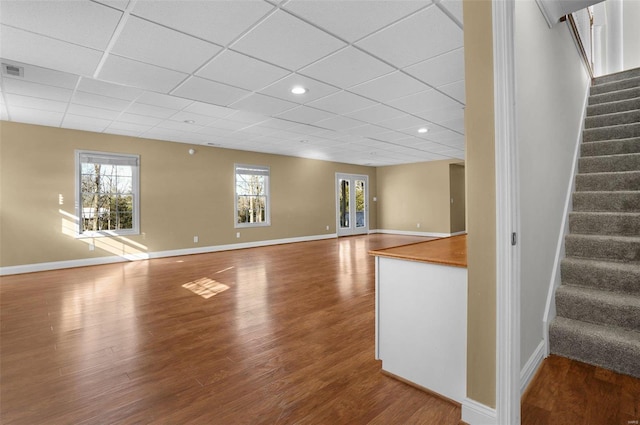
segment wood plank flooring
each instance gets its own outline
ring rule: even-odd
[[[380,373],[380,363],[374,359],[374,264],[368,250],[425,240],[419,237],[372,235],[277,246],[3,277],[0,286],[0,418],[3,424],[308,424],[459,424],[460,408]]]
[[[332,424],[459,424],[460,408],[382,374],[374,355],[374,265],[367,251],[424,240],[413,236],[373,235],[296,244],[12,276],[0,277],[0,424]],[[590,424],[637,425],[640,415],[640,380],[551,355],[544,363],[523,398],[522,425]]]

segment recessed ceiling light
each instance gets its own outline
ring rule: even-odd
[[[291,89],[291,93],[299,95],[301,94],[305,94],[308,90],[304,87],[300,86],[295,86]]]
[[[305,139],[301,140],[300,139],[300,143],[308,143],[309,141]]]
[[[428,132],[428,128],[424,127],[418,129],[418,133],[419,133],[423,134]]]
[[[193,120],[184,120],[184,123],[191,124],[195,124],[195,121]]]

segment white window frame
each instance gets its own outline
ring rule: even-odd
[[[75,150],[75,191],[76,195],[75,206],[75,212],[77,223],[77,237],[81,238],[90,237],[121,236],[140,234],[140,190],[139,177],[140,159],[139,155],[102,152],[83,150]],[[83,231],[82,202],[82,186],[81,182],[82,174],[82,163],[88,162],[94,163],[99,161],[104,164],[127,165],[132,167],[132,186],[133,200],[132,229],[126,229],[94,231]]]
[[[270,214],[271,209],[270,206],[270,167],[268,166],[241,164],[236,163],[234,167],[234,227],[237,228],[265,227],[271,225]],[[237,191],[238,175],[243,174],[252,175],[248,172],[242,173],[241,170],[250,170],[255,171],[255,175],[260,175],[265,176],[265,191],[264,195],[266,199],[265,204],[265,221],[252,223],[238,223],[238,200],[239,196]]]

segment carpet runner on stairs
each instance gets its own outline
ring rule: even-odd
[[[591,88],[573,199],[573,211],[569,216],[569,232],[565,240],[566,257],[561,262],[561,286],[555,291],[557,316],[549,326],[550,352],[640,378],[640,68],[602,77],[596,78]]]

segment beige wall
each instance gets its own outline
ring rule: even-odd
[[[466,110],[465,111],[467,214],[468,252],[468,324],[467,373],[467,397],[494,408],[496,400],[496,248],[495,235],[496,231],[495,160],[493,91],[492,6],[491,1],[463,0],[464,21]]]
[[[127,137],[7,122],[2,121],[0,128],[0,267],[81,259],[106,256],[165,251],[257,241],[331,234],[336,233],[335,202],[335,172],[368,174],[370,187],[376,188],[375,168],[313,160]],[[124,238],[77,239],[73,236],[75,191],[74,165],[76,149],[139,154],[141,177],[141,234]],[[233,167],[235,162],[271,166],[271,227],[234,229],[234,183]],[[377,226],[376,209],[370,208],[371,229]],[[96,251],[88,251],[89,242],[95,242]],[[197,152],[192,156],[186,151],[193,147]],[[199,236],[199,243],[192,242],[195,235]],[[242,237],[235,238],[238,230]]]
[[[449,164],[450,184],[450,196],[451,200],[450,205],[450,232],[453,233],[462,232],[466,230],[466,212],[465,175],[465,169],[464,165],[458,164]]]
[[[388,230],[439,233],[450,233],[450,182],[449,165],[460,160],[444,160],[401,165],[381,167],[377,169],[377,186],[378,230]]]

